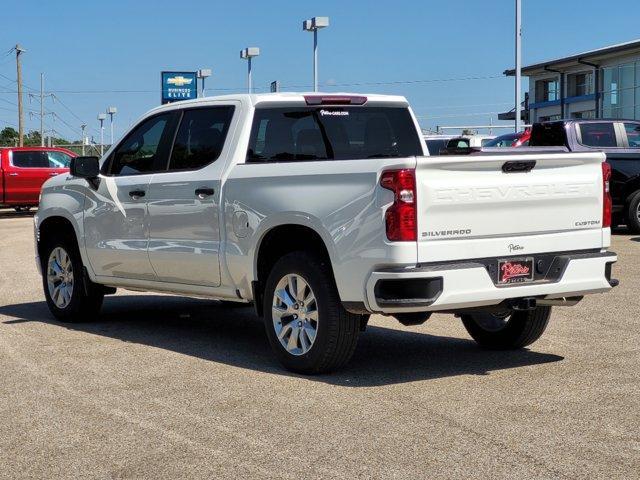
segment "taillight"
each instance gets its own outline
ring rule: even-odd
[[[602,227],[606,228],[611,226],[612,208],[612,199],[610,191],[611,165],[603,161],[602,165],[603,187],[603,200],[602,223]]]
[[[385,214],[386,232],[388,239],[392,241],[417,241],[417,222],[416,189],[415,170],[411,169],[402,169],[400,170],[387,170],[382,173],[380,181],[380,185],[384,188],[394,192],[394,202],[387,210]]]

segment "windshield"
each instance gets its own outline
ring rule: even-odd
[[[419,156],[423,154],[421,141],[414,123],[407,108],[399,107],[328,107],[258,108],[255,112],[247,157],[248,162],[285,161],[339,160]]]

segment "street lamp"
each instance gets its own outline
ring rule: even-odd
[[[106,114],[102,113],[101,113],[97,115],[97,118],[100,123],[100,155],[102,156],[104,152],[103,148],[104,146],[104,121],[106,118]]]
[[[115,107],[108,107],[106,111],[106,112],[110,117],[110,129],[111,145],[113,145],[114,141],[114,128],[113,117],[117,112],[117,108]]]
[[[200,78],[202,81],[202,85],[201,96],[204,97],[205,95],[205,79],[210,76],[211,76],[212,72],[211,69],[199,69],[197,72],[197,78]]]
[[[252,93],[252,58],[260,55],[260,49],[257,47],[248,47],[240,51],[240,58],[248,60],[248,93]]]
[[[81,143],[82,144],[81,148],[82,152],[82,156],[86,155],[85,154],[85,146],[86,142],[85,131],[87,125],[83,123],[81,126],[81,130],[82,134]]]
[[[318,59],[317,55],[318,43],[318,30],[329,26],[329,17],[314,17],[310,19],[303,22],[303,30],[308,31],[312,31],[314,35],[313,62],[314,92],[318,92]]]

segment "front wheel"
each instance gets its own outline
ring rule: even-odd
[[[529,345],[536,341],[543,333],[547,327],[551,312],[551,307],[539,307],[533,310],[504,312],[504,314],[496,314],[480,312],[462,315],[461,319],[466,329],[473,339],[482,346],[493,349],[518,349]]]
[[[84,278],[82,261],[75,240],[68,236],[61,236],[60,238],[45,244],[42,261],[43,285],[46,302],[52,314],[59,320],[69,322],[75,322],[93,320],[98,314],[102,305],[104,293],[100,286],[95,284]]]
[[[267,280],[264,297],[264,318],[266,331],[270,344],[281,363],[288,369],[299,373],[310,374],[324,373],[338,368],[347,363],[355,350],[361,323],[361,316],[346,311],[341,304],[328,261],[306,252],[294,252],[284,256],[276,262]]]

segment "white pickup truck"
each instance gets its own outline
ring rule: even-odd
[[[216,96],[166,105],[150,111],[101,158],[80,156],[72,161],[70,173],[46,182],[35,221],[36,249],[47,303],[54,316],[65,321],[90,320],[99,313],[104,296],[117,288],[161,292],[239,302],[253,302],[277,357],[287,368],[304,373],[327,372],[347,363],[370,314],[392,315],[406,325],[423,323],[433,311],[456,314],[479,345],[498,349],[521,348],[534,342],[545,330],[552,306],[573,305],[586,294],[606,292],[616,284],[610,272],[617,255],[606,251],[610,244],[611,200],[608,191],[609,170],[601,153],[551,153],[529,148],[516,152],[429,157],[415,118],[405,98],[397,96],[337,94],[276,94]]]

